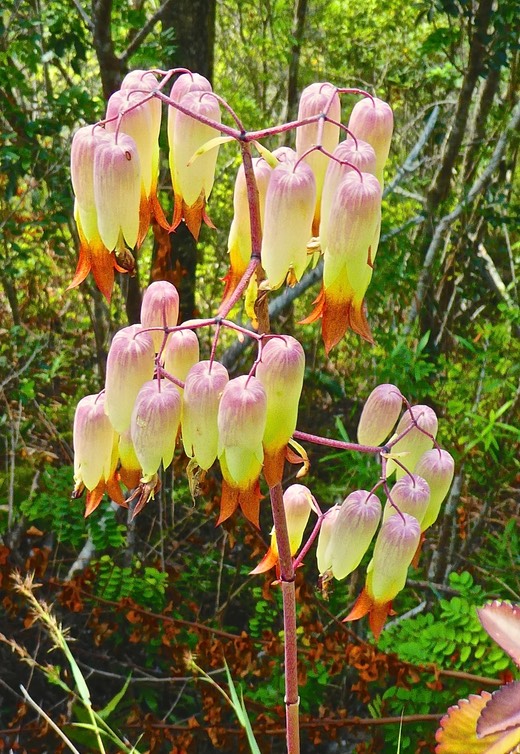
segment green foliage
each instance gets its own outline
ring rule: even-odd
[[[117,565],[109,555],[103,555],[98,561],[93,564],[95,575],[93,585],[95,594],[107,600],[116,602],[128,596],[138,604],[154,611],[160,612],[164,608],[168,574],[153,567],[143,565],[137,558],[131,567],[122,567]]]

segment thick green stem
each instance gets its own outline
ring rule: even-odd
[[[299,710],[296,617],[295,575],[289,542],[286,518],[284,508],[282,487],[280,483],[269,489],[280,565],[280,579],[282,587],[284,626],[285,690],[286,728],[287,754],[299,754],[300,750],[299,729]]]

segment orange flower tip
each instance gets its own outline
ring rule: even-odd
[[[245,491],[239,490],[238,501],[239,505],[246,519],[251,522],[256,529],[260,529],[259,515],[260,511],[260,501],[262,497],[259,485],[258,480],[249,487]]]
[[[278,556],[270,547],[267,551],[264,557],[258,565],[251,571],[249,575],[257,575],[266,572],[270,570],[277,565],[278,561]]]
[[[222,482],[222,487],[219,516],[215,525],[218,526],[231,517],[238,507],[239,502],[238,501],[239,489],[232,487],[224,479]]]
[[[286,454],[287,446],[284,446],[277,451],[270,453],[265,450],[263,470],[264,477],[269,487],[273,487],[274,486],[282,481]],[[300,458],[297,462],[301,462]]]
[[[425,539],[425,535],[422,531],[420,541],[411,563],[411,566],[416,569],[418,568],[420,557]]]
[[[392,607],[392,603],[388,602],[381,605],[375,605],[373,609],[370,611],[369,618],[369,624],[376,641],[378,641],[387,619],[389,615],[393,614]]]
[[[299,324],[310,324],[314,322],[322,317],[325,303],[325,296],[323,286],[318,296],[313,303],[314,307],[313,311],[305,318],[299,321]]]
[[[86,505],[84,515],[85,519],[93,512],[97,509],[101,502],[103,498],[105,490],[105,483],[102,479],[99,484],[93,490],[87,491],[86,500]]]
[[[343,620],[343,622],[358,620],[368,614],[374,608],[374,602],[364,587],[361,593],[360,593],[348,615]]]

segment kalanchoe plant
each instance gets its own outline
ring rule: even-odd
[[[389,105],[365,93],[318,82],[303,92],[297,123],[248,132],[230,106],[214,93],[207,79],[183,69],[165,72],[132,71],[109,103],[105,122],[79,130],[72,143],[72,173],[81,256],[72,285],[78,285],[91,270],[106,299],[110,299],[115,270],[128,271],[152,219],[172,231],[183,221],[196,238],[202,222],[211,225],[206,207],[213,185],[217,152],[225,141],[236,141],[243,156],[235,187],[234,214],[228,244],[232,266],[225,280],[224,298],[215,317],[178,324],[179,298],[173,285],[157,280],[144,291],[140,322],[117,332],[109,349],[104,391],[79,402],[74,429],[76,498],[87,488],[87,515],[100,503],[105,490],[116,504],[131,506],[134,516],[155,496],[161,467],[167,468],[181,444],[188,459],[187,472],[193,497],[199,494],[199,480],[216,463],[223,477],[219,524],[240,512],[259,528],[260,508],[267,487],[273,522],[270,548],[253,574],[276,568],[276,583],[283,595],[286,734],[288,754],[299,754],[298,687],[295,569],[303,563],[316,538],[318,567],[322,580],[346,578],[373,548],[364,589],[347,619],[354,620],[368,613],[374,636],[379,636],[397,594],[405,585],[410,563],[419,557],[423,532],[436,518],[453,476],[453,458],[436,443],[437,417],[429,406],[410,406],[395,385],[379,385],[367,399],[358,428],[359,444],[319,437],[296,429],[305,369],[304,349],[292,335],[270,334],[266,298],[270,290],[299,281],[320,245],[324,260],[323,287],[309,322],[321,318],[324,344],[328,353],[351,328],[367,340],[372,340],[363,299],[372,277],[380,232],[383,167],[388,155],[393,121]],[[382,469],[372,489],[351,491],[342,503],[322,512],[309,487],[294,483],[283,492],[285,462],[304,464],[295,476],[305,475],[310,464],[303,445],[310,443],[378,456]],[[157,201],[158,137],[163,102],[168,108],[169,159],[175,202],[171,227],[166,221]],[[221,330],[252,340],[257,350],[249,372],[231,378],[217,359]],[[228,319],[228,314],[246,291],[254,314],[255,328],[247,329]],[[270,153],[261,140],[296,128],[296,151],[285,146]],[[341,125],[341,94],[348,92],[364,97],[353,110],[348,129]],[[197,330],[208,327],[214,333],[209,353],[201,353]],[[383,523],[380,492],[387,497]],[[232,126],[221,122],[221,113],[235,121]],[[309,518],[315,523],[309,536],[305,538]],[[388,479],[394,472],[398,480],[391,488]],[[338,146],[342,129],[348,137]]]
[[[513,681],[502,686],[491,694],[485,691],[478,695],[472,695],[467,699],[460,700],[457,705],[451,707],[441,721],[436,737],[438,742],[435,754],[465,754],[470,751],[474,754],[516,754],[520,749],[520,681]],[[491,602],[478,610],[479,618],[484,628],[491,637],[513,660],[520,668],[520,606],[501,602]]]

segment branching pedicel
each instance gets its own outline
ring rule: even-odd
[[[76,200],[75,213],[80,239],[80,259],[71,287],[78,285],[91,270],[100,289],[109,301],[116,271],[132,271],[134,255],[153,221],[172,232],[183,220],[196,239],[202,222],[212,226],[205,206],[212,189],[218,149],[226,140],[239,143],[243,160],[235,185],[234,216],[229,235],[230,268],[217,317],[178,324],[179,298],[173,284],[153,282],[144,293],[140,324],[124,328],[115,335],[108,354],[105,391],[79,401],[74,426],[76,498],[87,488],[87,515],[99,505],[105,492],[121,506],[135,499],[134,516],[155,495],[159,468],[171,464],[179,433],[189,461],[187,471],[193,491],[199,478],[218,460],[223,478],[219,524],[239,509],[258,528],[261,473],[269,487],[274,526],[269,551],[253,573],[274,569],[283,592],[285,655],[287,744],[290,754],[299,752],[296,620],[294,573],[317,539],[318,568],[323,579],[343,579],[356,568],[376,537],[365,585],[347,620],[357,619],[368,613],[372,630],[377,639],[397,593],[404,587],[410,562],[418,559],[425,529],[434,524],[453,477],[453,459],[436,444],[437,418],[428,406],[410,406],[395,385],[379,385],[368,398],[359,423],[358,444],[326,439],[295,430],[306,361],[302,347],[291,335],[270,335],[264,313],[257,332],[244,329],[226,317],[245,292],[253,322],[258,314],[251,302],[261,293],[298,281],[321,247],[324,263],[322,289],[306,322],[321,319],[325,348],[328,353],[350,328],[371,341],[363,299],[371,280],[380,232],[382,179],[393,127],[392,111],[386,103],[358,90],[339,89],[328,83],[314,84],[303,91],[297,122],[248,133],[231,107],[213,92],[207,79],[185,71],[133,71],[110,100],[104,122],[78,130],[72,144],[72,179]],[[302,464],[301,477],[310,465],[300,441],[379,455],[382,475],[371,490],[353,490],[341,505],[322,512],[311,491],[300,483],[281,490],[285,461]],[[257,355],[249,373],[232,379],[217,358],[219,335],[224,327],[256,341]],[[168,106],[169,159],[175,203],[171,225],[166,219],[157,198],[162,102]],[[260,140],[288,130],[296,130],[296,149],[265,150]],[[341,125],[340,93],[364,95],[351,114],[348,127]],[[211,352],[201,361],[197,329],[215,328]],[[310,515],[317,517],[312,533],[297,555]],[[234,120],[234,127],[220,123],[221,108]],[[377,491],[386,495],[384,515]],[[394,473],[398,479],[391,489],[388,481]],[[169,96],[164,87],[175,77]]]

